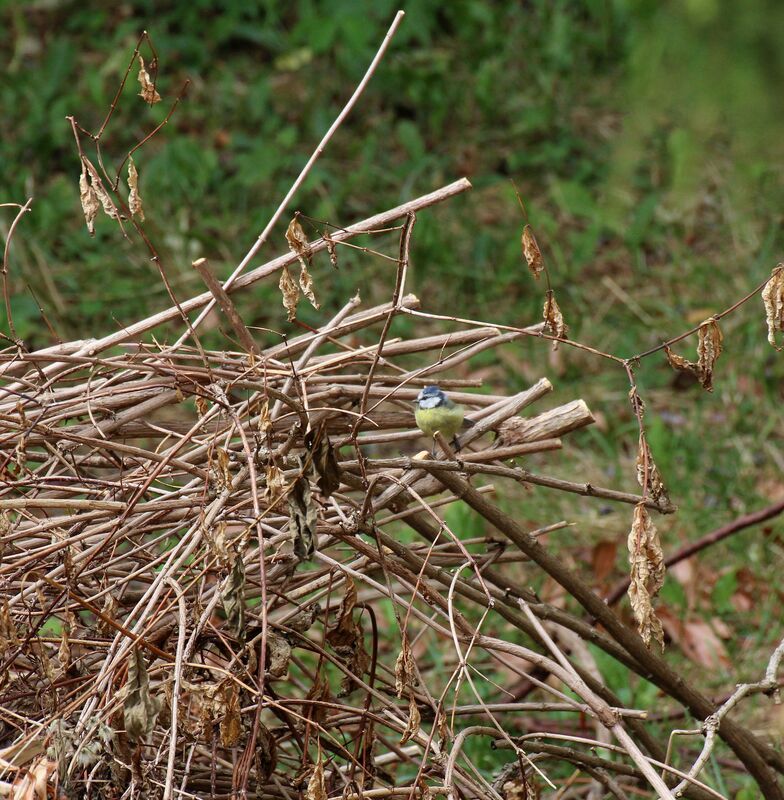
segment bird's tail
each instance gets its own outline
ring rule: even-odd
[[[462,425],[463,428],[467,428],[474,427],[476,423],[472,420],[468,418],[464,418]]]

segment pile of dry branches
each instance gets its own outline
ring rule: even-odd
[[[759,683],[742,686],[720,707],[691,686],[648,646],[658,637],[648,591],[663,566],[649,512],[672,512],[641,431],[640,496],[534,472],[515,460],[562,447],[561,437],[594,421],[579,398],[539,414],[526,410],[553,389],[546,378],[512,397],[475,393],[478,382],[443,377],[479,353],[531,335],[563,340],[567,330],[549,288],[544,323],[521,329],[446,321],[443,333],[414,338],[391,337],[396,316],[418,314],[419,300],[405,291],[416,213],[471,187],[463,180],[310,242],[295,217],[286,233],[291,252],[245,273],[256,246],[227,282],[217,281],[203,258],[194,263],[209,290],[102,339],[72,342],[31,353],[19,341],[2,353],[0,403],[0,535],[3,549],[0,567],[0,794],[19,799],[50,797],[346,798],[398,796],[488,798],[580,796],[597,788],[608,796],[723,797],[699,778],[719,736],[768,797],[783,797],[774,773],[784,771],[782,755],[729,718],[728,712],[745,695],[776,690],[780,646]],[[503,481],[633,505],[632,598],[641,636],[537,538],[567,523],[527,531],[491,499]],[[316,329],[262,346],[238,313],[230,295],[265,279],[278,280],[291,320],[301,292],[314,303],[313,259],[335,260],[353,238],[379,232],[398,237],[391,301],[363,311],[357,296]],[[587,642],[668,696],[673,721],[687,712],[705,724],[690,733],[703,739],[690,764],[673,767],[673,752],[646,728],[647,709],[628,709],[602,681]],[[465,407],[473,423],[457,452],[438,434],[438,456],[419,453],[411,403],[422,386],[437,382]],[[492,535],[472,541],[447,525],[441,511],[462,501],[482,517]],[[236,345],[219,351],[202,346],[196,328],[211,307],[217,305]],[[527,583],[545,574],[571,599],[569,608],[545,603],[518,578],[524,562]],[[90,192],[103,180],[81,148],[83,205],[90,225],[98,209]],[[129,207],[103,205],[119,221],[141,212],[135,167]],[[491,747],[510,751],[505,769],[487,772],[480,756]],[[172,345],[157,342],[153,329],[180,322],[182,337]],[[522,681],[514,693],[487,678],[499,666]],[[721,343],[699,331],[714,350],[697,365],[708,381]],[[528,227],[523,242],[535,275],[542,257]],[[627,361],[629,373],[637,416],[643,413]],[[577,768],[566,781],[561,764]]]

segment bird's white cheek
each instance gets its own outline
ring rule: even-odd
[[[441,401],[439,397],[428,397],[419,401],[419,407],[421,408],[428,409],[437,407]]]

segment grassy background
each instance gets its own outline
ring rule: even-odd
[[[521,215],[508,179],[518,183],[573,337],[624,357],[653,346],[731,304],[766,276],[784,253],[782,229],[784,118],[779,98],[784,72],[784,8],[774,0],[661,2],[534,0],[523,4],[453,0],[405,3],[406,19],[371,85],[290,208],[343,225],[467,175],[476,187],[471,193],[420,215],[414,238],[411,284],[428,311],[484,318],[499,323],[527,324],[541,317],[542,288],[531,280],[520,258]],[[193,0],[163,3],[8,2],[0,8],[3,36],[0,102],[7,113],[0,140],[0,202],[35,200],[14,241],[11,262],[14,321],[30,349],[51,343],[28,286],[62,339],[102,334],[170,304],[140,241],[124,241],[111,221],[99,218],[96,238],[87,237],[78,203],[78,164],[67,113],[89,129],[99,126],[141,30],[149,30],[161,60],[158,86],[165,101],[150,110],[139,101],[132,76],[104,140],[105,154],[116,163],[162,117],[187,76],[194,82],[169,126],[136,155],[151,236],[180,298],[203,290],[189,263],[204,255],[223,277],[239,262],[367,66],[397,7],[393,2],[311,1],[228,4]],[[638,372],[640,392],[647,402],[650,444],[681,513],[660,522],[666,550],[784,495],[783,357],[767,345],[761,303],[757,298],[723,323],[726,351],[719,361],[713,395],[675,375],[659,355],[644,362]],[[779,634],[775,611],[782,599],[773,579],[783,531],[780,521],[735,537],[669,579],[663,601],[674,617],[709,624],[723,651],[710,678],[718,688],[759,674],[764,655]],[[552,404],[583,396],[597,415],[598,425],[573,437],[568,452],[531,462],[538,469],[634,490],[635,431],[624,374],[578,352],[533,340],[474,361],[458,376],[481,375],[489,391],[513,391],[547,374],[557,388]],[[536,526],[565,517],[579,524],[549,537],[576,565],[599,576],[601,558],[611,557],[607,586],[622,573],[630,511],[538,491],[518,492],[503,498],[518,516]],[[358,288],[366,304],[388,298],[393,277],[387,262],[347,253],[337,274],[322,262],[315,269],[323,312],[302,312],[307,321],[326,318]],[[237,298],[248,324],[286,330],[276,286],[269,284]],[[456,506],[447,517],[469,536],[477,523]],[[260,256],[285,250],[282,225]],[[705,666],[710,656],[691,653],[693,663]],[[5,231],[13,215],[5,208],[1,223]],[[394,332],[411,331],[405,319]],[[680,351],[693,353],[693,338]]]

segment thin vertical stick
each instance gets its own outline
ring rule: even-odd
[[[228,289],[243,271],[267,239],[272,229],[278,221],[293,197],[304,181],[315,163],[321,155],[334,134],[348,115],[365,89],[387,49],[405,14],[403,10],[399,10],[395,17],[367,71],[343,109],[329,128],[265,227],[254,244],[236,268],[223,284],[224,291]],[[197,328],[214,306],[215,300],[211,299],[193,323],[193,329]],[[174,349],[182,345],[186,337],[185,333],[174,345]]]

